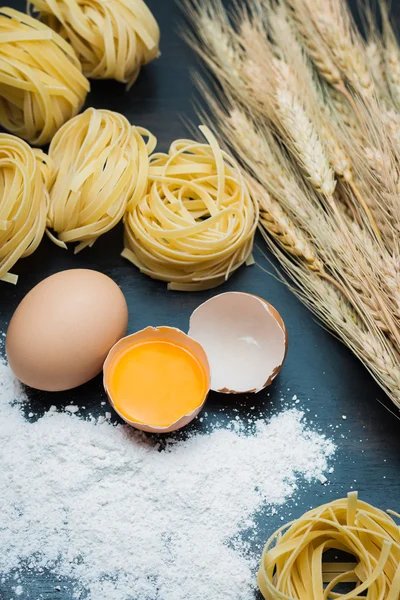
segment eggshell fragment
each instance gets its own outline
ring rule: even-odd
[[[138,332],[121,339],[110,351],[104,364],[104,387],[111,405],[114,409],[127,423],[140,430],[152,433],[167,433],[178,430],[191,422],[202,410],[208,394],[210,383],[210,368],[206,354],[200,344],[178,329],[165,326],[161,327],[148,327]],[[136,345],[152,341],[169,342],[188,351],[203,367],[206,378],[206,391],[198,406],[188,414],[183,414],[174,422],[165,427],[157,426],[151,423],[144,423],[134,418],[135,408],[135,402],[146,402],[147,398],[142,398],[135,396],[135,381],[132,381],[132,408],[129,416],[120,409],[111,391],[111,380],[114,368],[118,360],[123,354]],[[156,369],[152,377],[157,378]]]
[[[189,336],[199,342],[206,352],[211,367],[211,389],[223,393],[245,393],[258,392],[271,384],[279,372],[286,357],[288,340],[286,328],[280,315],[268,302],[254,295],[238,292],[228,292],[216,296],[199,306],[193,313],[190,319]]]

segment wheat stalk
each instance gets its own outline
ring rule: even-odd
[[[250,20],[244,20],[241,29],[242,42],[248,58],[245,62],[244,78],[256,97],[259,106],[263,107],[283,136],[283,140],[313,186],[326,200],[329,207],[333,212],[338,223],[342,226],[342,220],[333,197],[336,185],[336,181],[318,128],[307,112],[307,106],[298,77],[286,62],[274,55],[257,33]],[[344,229],[344,233],[340,238],[340,245],[334,249],[340,255],[341,245],[345,243],[352,251],[350,265],[343,259],[340,266],[360,298],[358,309],[361,313],[366,308],[370,310],[379,328],[389,333],[400,342],[400,337],[377,287],[370,291],[365,285],[368,268],[362,256],[357,257],[361,268],[358,272],[354,272],[354,257],[355,249],[350,235]],[[262,76],[263,72],[259,57],[267,58],[270,65],[269,71]],[[332,237],[332,243],[336,240]]]
[[[396,330],[379,292],[376,287],[372,290],[365,285],[370,265],[365,262],[365,257],[351,255],[351,260],[347,260],[347,255],[342,256],[342,247],[349,241],[337,232],[333,235],[325,219],[317,216],[317,207],[313,205],[302,195],[300,187],[295,185],[290,179],[289,171],[282,168],[284,157],[271,150],[271,139],[268,145],[260,134],[260,127],[255,131],[250,120],[246,118],[245,114],[236,109],[232,111],[229,120],[224,119],[217,106],[212,105],[212,113],[218,117],[223,126],[225,136],[230,140],[230,144],[246,162],[248,167],[264,182],[265,199],[263,200],[262,190],[252,182],[252,186],[257,192],[261,210],[261,223],[275,238],[279,238],[286,251],[295,256],[301,256],[309,266],[314,264],[318,256],[317,269],[321,276],[326,275],[326,270],[321,268],[321,256],[328,259],[333,250],[340,261],[340,269],[345,273],[347,281],[359,297],[358,309],[361,315],[367,308],[371,313],[376,323],[381,330],[395,336]],[[303,226],[314,239],[314,248],[308,243],[307,239],[282,210],[265,189],[269,187],[272,194],[294,213],[303,216]],[[339,289],[343,290],[338,270],[333,278],[329,277]],[[267,170],[268,176],[272,174],[272,184],[262,175]],[[293,202],[293,197],[302,198],[302,201]]]
[[[208,122],[221,132],[230,148],[242,163],[246,180],[260,207],[260,230],[295,286],[296,293],[359,357],[394,401],[400,406],[400,367],[398,350],[400,343],[400,266],[397,248],[400,218],[399,201],[400,190],[399,117],[388,95],[382,75],[382,42],[373,28],[366,47],[343,0],[252,0],[246,12],[238,8],[230,22],[220,0],[210,0],[210,6],[201,7],[203,39],[208,39],[206,62],[219,80],[222,105],[205,85],[201,88],[211,108],[207,113]],[[234,49],[234,58],[224,59],[224,48]],[[211,30],[224,32],[222,41],[210,34]],[[310,67],[298,39],[302,44],[314,67]],[[324,78],[321,86],[316,78],[313,68]],[[374,61],[373,74],[369,69],[367,55]],[[331,31],[327,31],[328,17],[332,22]],[[290,5],[290,17],[282,4]],[[298,36],[293,35],[293,23]]]
[[[396,405],[400,408],[400,367],[398,355],[391,344],[376,327],[374,322],[361,319],[358,313],[354,309],[346,296],[330,281],[317,276],[311,271],[302,269],[297,265],[290,262],[270,237],[264,232],[264,238],[270,250],[278,259],[287,275],[296,284],[291,289],[314,314],[344,343],[353,351]]]

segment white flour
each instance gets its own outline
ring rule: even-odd
[[[288,410],[273,417],[267,422],[257,421],[253,436],[245,436],[238,428],[213,430],[208,434],[197,434],[180,443],[168,442],[164,451],[155,442],[127,427],[115,426],[106,421],[100,424],[79,419],[76,415],[51,411],[34,423],[28,423],[12,400],[21,398],[21,393],[8,368],[0,361],[0,576],[22,565],[36,571],[43,568],[77,581],[75,597],[97,600],[250,600],[254,598],[254,569],[260,556],[253,556],[239,534],[254,526],[254,515],[266,504],[272,509],[293,495],[299,479],[325,481],[324,473],[328,468],[327,459],[334,454],[334,445],[323,436],[307,429],[299,410]]]

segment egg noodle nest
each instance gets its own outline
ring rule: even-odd
[[[353,600],[366,598],[370,600],[398,600],[400,591],[400,528],[390,515],[400,518],[396,513],[388,510],[388,514],[358,499],[357,492],[351,492],[346,499],[337,500],[310,511],[299,519],[280,528],[268,541],[264,550],[258,575],[258,583],[265,600],[325,600],[337,598],[344,600]],[[325,551],[334,549],[353,555],[356,563],[327,563],[323,561]],[[356,584],[351,592],[341,594],[335,591],[336,586],[345,583]]]
[[[102,235],[114,227],[122,218],[128,206],[135,206],[146,192],[149,167],[149,157],[156,144],[156,138],[147,130],[131,125],[123,115],[109,110],[98,110],[90,108],[67,123],[57,132],[50,145],[49,155],[55,166],[56,175],[50,194],[50,202],[47,222],[48,234],[56,244],[65,248],[68,242],[80,242],[75,248],[75,253],[92,244]]]
[[[40,146],[49,142],[60,127],[81,110],[90,87],[89,82],[83,74],[81,65],[72,47],[60,36],[38,20],[13,9],[2,7],[0,11],[0,124],[10,132],[23,138],[32,144]]]
[[[84,75],[92,79],[112,79],[132,85],[140,72],[141,67],[159,56],[160,31],[156,20],[144,0],[33,0],[29,3],[31,10],[38,10],[38,17],[72,45],[82,66]]]
[[[49,201],[49,195],[48,190],[51,184],[53,176],[53,166],[49,157],[40,150],[31,148],[26,142],[10,134],[0,134],[0,280],[16,284],[18,277],[9,271],[20,258],[29,256],[37,249],[44,235]]]
[[[189,140],[177,140],[171,145],[168,153],[155,153],[150,158],[148,194],[135,206],[131,206],[125,216],[125,248],[123,255],[148,276],[169,282],[169,289],[182,290],[198,290],[214,287],[222,283],[244,263],[251,261],[254,236],[258,220],[258,204],[252,199],[237,163],[220,148],[214,136],[207,127],[201,125],[200,129],[206,139],[206,143]]]

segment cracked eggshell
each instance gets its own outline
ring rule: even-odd
[[[252,294],[237,292],[228,292],[216,296],[199,306],[193,313],[190,319],[189,336],[201,344],[207,354],[211,370],[211,390],[223,393],[247,393],[258,392],[270,385],[280,371],[286,356],[288,344],[287,330],[281,317],[274,307],[264,300]]]
[[[184,427],[190,423],[200,412],[203,408],[207,398],[210,387],[210,369],[207,355],[199,343],[177,328],[162,326],[158,327],[148,327],[135,333],[123,338],[113,346],[108,355],[103,367],[103,382],[110,404],[120,417],[127,423],[135,428],[146,432],[159,434],[172,432]],[[168,427],[159,427],[140,422],[130,419],[119,411],[110,392],[110,379],[113,365],[118,357],[134,345],[146,341],[153,341],[167,341],[171,342],[188,350],[203,365],[207,380],[207,390],[201,403],[192,411],[188,414],[182,416]]]

